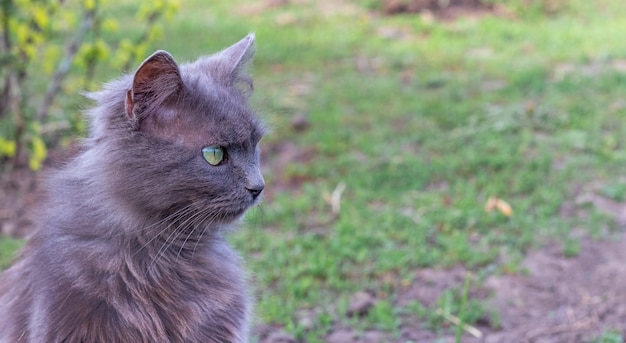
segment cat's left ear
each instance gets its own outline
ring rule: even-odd
[[[135,72],[131,89],[128,90],[126,98],[125,107],[126,113],[129,118],[138,122],[140,121],[156,110],[156,108],[173,99],[179,94],[183,87],[183,83],[178,66],[171,55],[165,51],[159,50],[146,59]]]
[[[255,37],[254,33],[250,33],[240,41],[220,52],[212,56],[208,62],[208,68],[210,73],[221,83],[226,86],[232,86],[241,82],[245,83],[252,88],[252,78],[246,73],[255,51]]]

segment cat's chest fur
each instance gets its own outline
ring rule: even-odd
[[[169,252],[147,252],[117,254],[103,268],[102,264],[91,266],[88,271],[95,274],[89,279],[98,280],[100,284],[91,284],[86,280],[79,284],[73,269],[63,277],[52,275],[57,281],[48,292],[60,295],[42,300],[43,312],[74,313],[66,318],[55,317],[49,324],[54,327],[68,326],[66,330],[74,332],[81,338],[75,341],[142,342],[246,342],[246,332],[251,304],[238,257],[222,239],[213,239],[208,247],[199,247],[192,260]],[[94,315],[102,318],[99,329],[95,330],[92,325]],[[100,337],[91,335],[100,330],[108,333]],[[45,341],[56,341],[56,337],[45,337]]]
[[[47,194],[37,232],[32,236],[15,263],[0,275],[0,342],[112,342],[170,342],[247,343],[251,301],[241,259],[222,237],[223,230],[236,224],[246,210],[258,202],[263,189],[258,143],[264,131],[253,110],[248,107],[246,87],[252,89],[252,81],[245,71],[254,51],[254,35],[249,35],[238,43],[214,55],[179,66],[167,52],[158,51],[141,64],[136,72],[105,85],[103,90],[90,95],[98,104],[88,112],[91,120],[90,133],[77,156],[49,178]]]
[[[64,265],[64,269],[44,268],[32,270],[38,278],[53,279],[55,283],[45,283],[33,296],[32,312],[52,315],[31,317],[29,341],[107,342],[246,342],[248,319],[251,305],[238,257],[222,239],[213,239],[208,246],[196,251],[193,259],[185,259],[169,253],[157,257],[148,250],[141,252],[98,256],[98,251],[58,251],[54,253],[43,251],[33,256],[32,265],[51,266],[40,259],[52,257],[63,259],[70,253],[83,258],[80,266],[73,261]]]

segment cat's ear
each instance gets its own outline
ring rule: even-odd
[[[132,88],[128,90],[125,105],[126,114],[131,120],[139,121],[152,112],[158,107],[171,100],[179,94],[183,87],[183,83],[178,66],[171,55],[165,51],[159,50],[146,59],[140,66],[135,73],[133,79]]]
[[[243,82],[252,88],[252,78],[246,73],[255,51],[255,37],[254,33],[250,33],[240,41],[218,53],[212,56],[210,60],[207,62],[209,71],[219,82],[226,86],[231,86]]]

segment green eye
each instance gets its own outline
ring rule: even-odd
[[[202,150],[203,158],[210,164],[214,166],[218,165],[219,164],[223,161],[224,157],[224,149],[218,146],[210,146],[202,148]]]

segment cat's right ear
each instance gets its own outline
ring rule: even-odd
[[[176,97],[183,88],[183,83],[178,66],[171,55],[165,51],[159,50],[146,59],[135,72],[133,80],[132,88],[127,91],[125,106],[125,110],[128,118],[138,123],[160,106]]]

